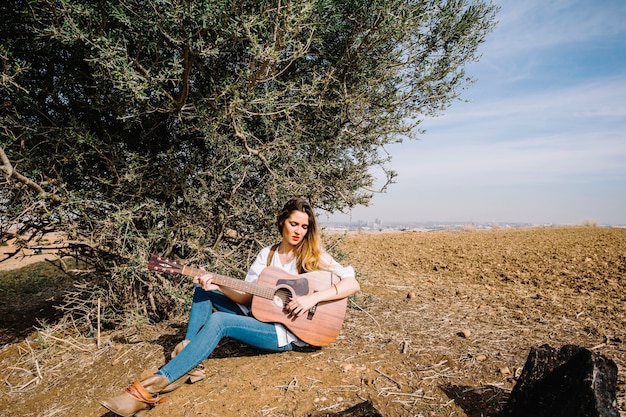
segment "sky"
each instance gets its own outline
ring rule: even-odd
[[[320,217],[321,222],[369,222],[377,219],[383,223],[426,222],[573,224],[626,225],[626,0],[495,0],[501,9],[497,17],[498,24],[479,49],[481,61],[467,65],[466,74],[477,80],[439,117],[424,120],[420,127],[427,131],[420,138],[387,147],[392,157],[389,167],[399,174],[385,194],[375,194],[369,207],[356,207],[349,213]]]

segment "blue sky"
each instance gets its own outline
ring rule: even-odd
[[[392,156],[391,167],[400,174],[385,194],[375,194],[370,207],[357,207],[350,214],[322,217],[321,221],[370,221],[378,219],[386,223],[415,221],[492,222],[524,222],[536,224],[579,224],[590,220],[599,224],[626,225],[626,0],[501,0],[493,2],[501,7],[498,17],[499,24],[480,48],[481,60],[468,66],[465,71],[477,81],[462,93],[462,101],[455,102],[441,117],[425,120],[422,125],[426,132],[419,141],[408,141],[388,148]]]

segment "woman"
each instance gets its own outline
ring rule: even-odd
[[[164,400],[158,394],[169,392],[187,382],[196,382],[204,377],[203,369],[197,367],[210,355],[223,337],[230,337],[251,346],[270,352],[283,352],[307,345],[281,324],[262,322],[249,315],[252,298],[250,294],[214,283],[212,273],[195,276],[193,281],[196,285],[185,340],[178,344],[172,353],[172,360],[152,375],[131,385],[123,395],[100,401],[103,406],[121,416],[130,416]],[[307,201],[301,198],[294,198],[288,202],[278,214],[277,225],[282,238],[279,244],[261,249],[244,280],[255,283],[263,270],[269,265],[278,267],[291,274],[323,270],[331,271],[341,279],[338,283],[320,291],[290,299],[285,308],[291,315],[300,316],[308,313],[311,308],[321,302],[341,299],[350,296],[360,289],[352,267],[343,267],[323,250],[313,209]]]

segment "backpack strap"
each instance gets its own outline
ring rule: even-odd
[[[269,256],[268,254],[267,262],[266,266],[270,267],[274,254],[279,246],[279,244],[274,244],[276,245],[272,245],[272,246],[270,249]]]

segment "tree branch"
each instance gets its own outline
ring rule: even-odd
[[[180,92],[175,102],[175,108],[179,114],[182,108],[183,108],[188,97],[189,89],[189,78],[190,74],[193,64],[193,53],[190,47],[186,45],[183,49],[183,62],[184,70],[182,78],[182,82]]]
[[[1,168],[5,173],[8,178],[14,178],[14,179],[47,198],[51,199],[53,202],[58,203],[62,201],[61,197],[55,194],[47,193],[40,185],[16,171],[13,167],[3,148],[0,147],[0,159],[2,160],[2,164]]]
[[[268,161],[265,157],[259,150],[251,148],[248,144],[246,136],[240,131],[237,125],[234,115],[231,114],[231,119],[234,130],[235,136],[240,139],[242,144],[249,154],[257,156],[263,163],[267,169],[273,176],[277,177],[277,175],[272,169]]]

